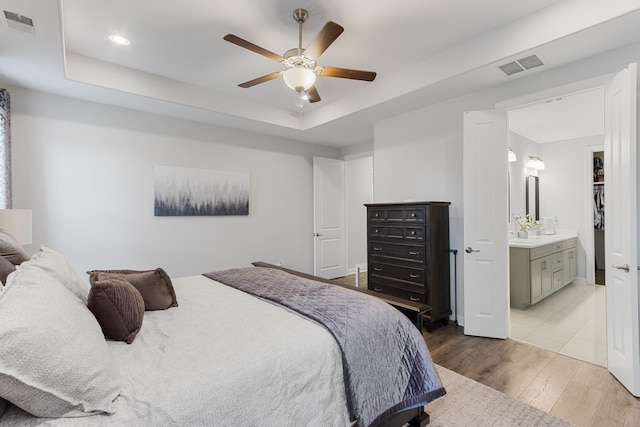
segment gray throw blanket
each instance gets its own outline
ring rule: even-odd
[[[337,286],[307,279],[275,269],[256,267],[250,267],[208,273],[203,275],[219,282],[286,307],[307,317],[327,328],[340,346],[343,358],[347,404],[352,420],[357,420],[359,427],[368,427],[380,424],[395,412],[425,404],[444,395],[445,391],[422,336],[413,323],[401,313],[386,303],[371,296]]]

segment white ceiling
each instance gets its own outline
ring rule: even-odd
[[[233,127],[302,141],[342,146],[372,141],[374,122],[455,96],[537,73],[640,40],[640,0],[547,0],[525,1],[501,0],[397,0],[392,3],[376,3],[365,0],[246,0],[233,2],[218,0],[135,0],[0,0],[0,8],[33,18],[35,25],[35,36],[8,27],[4,18],[0,19],[0,82],[118,106]],[[297,45],[298,27],[291,16],[294,8],[306,8],[311,14],[303,29],[303,47],[329,19],[345,27],[345,31],[320,58],[319,64],[374,71],[379,74],[373,83],[319,76],[316,86],[323,100],[296,111],[293,92],[279,78],[245,90],[236,84],[281,69],[281,64],[222,40],[229,32],[279,54]],[[546,65],[508,77],[496,66],[536,53]],[[133,40],[127,49],[110,44],[106,37],[115,32]]]
[[[604,135],[604,91],[600,89],[595,89],[590,91],[578,93],[550,99],[520,108],[509,110],[509,129],[537,143],[547,143],[600,135]]]

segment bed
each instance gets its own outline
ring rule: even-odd
[[[143,313],[137,328],[126,324],[141,315],[139,311],[117,324],[115,329],[125,327],[121,340],[105,339],[106,330],[91,302],[96,300],[62,255],[44,246],[39,253],[17,265],[0,291],[0,426],[58,425],[71,426],[103,425],[250,426],[378,426],[425,425],[428,419],[422,406],[445,393],[420,334],[410,320],[389,306],[365,294],[357,316],[352,315],[348,322],[337,321],[334,315],[352,308],[350,295],[358,293],[311,280],[269,268],[249,267],[171,279],[160,269],[146,271],[112,270],[90,276],[95,290],[107,282],[138,286],[139,276],[145,278],[130,305],[142,304]],[[325,307],[336,307],[328,318],[313,306],[310,317],[299,312],[300,293],[290,292],[278,302],[271,291],[280,285],[263,285],[262,276],[308,290],[307,297],[328,292],[335,299],[325,301]],[[398,359],[392,366],[376,360],[385,350],[387,340],[399,342],[393,356],[385,355],[382,360]],[[363,333],[345,332],[347,324],[359,321],[369,325]],[[270,288],[268,295],[257,295],[242,286],[251,281],[259,293]],[[127,299],[116,293],[108,301],[117,306]],[[147,310],[154,298],[166,307]],[[393,326],[373,324],[380,317]],[[363,312],[371,309],[375,316]]]

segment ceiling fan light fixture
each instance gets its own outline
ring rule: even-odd
[[[283,78],[286,85],[293,90],[300,93],[305,91],[312,87],[315,83],[316,79],[316,75],[314,71],[309,69],[300,67],[286,69],[283,74]]]

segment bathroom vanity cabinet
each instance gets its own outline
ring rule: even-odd
[[[513,239],[510,243],[510,302],[512,307],[521,309],[538,302],[562,288],[576,279],[577,275],[576,255],[577,251],[577,238],[573,236],[543,236],[532,239]]]

